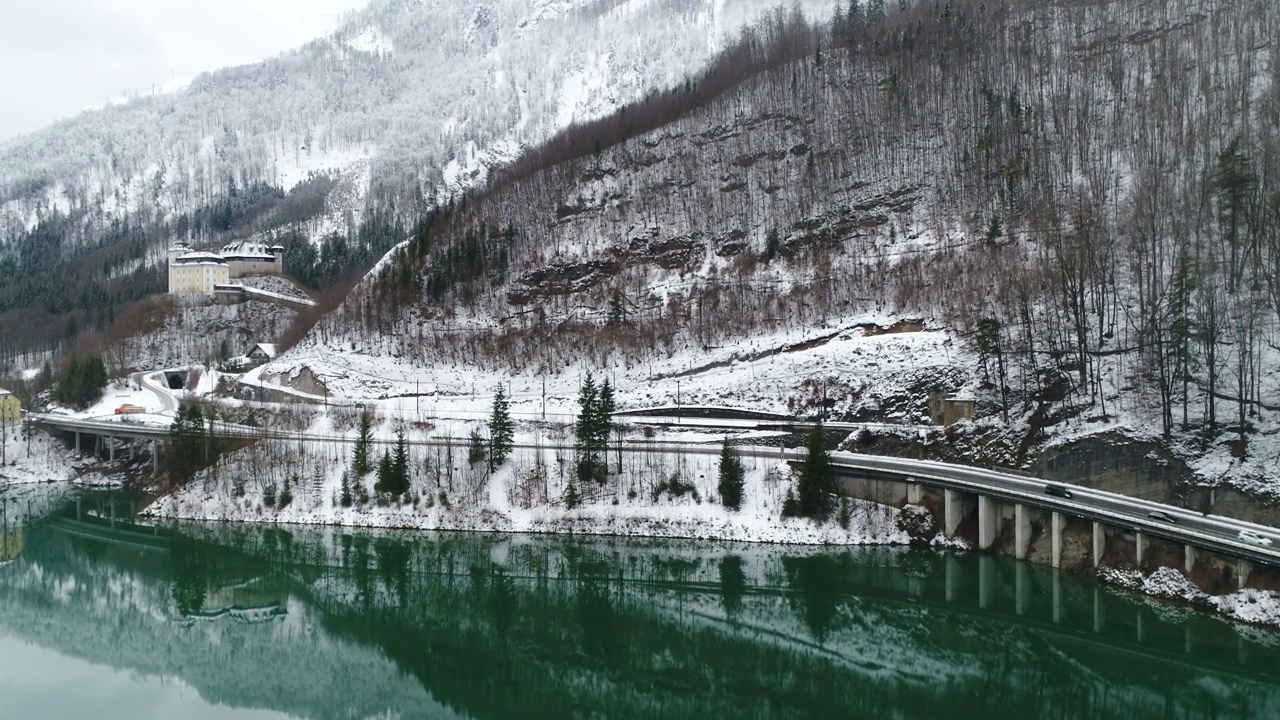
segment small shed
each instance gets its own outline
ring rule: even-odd
[[[964,420],[972,419],[975,407],[975,400],[971,397],[964,395],[955,395],[937,391],[930,393],[928,403],[930,419],[934,425],[949,426]]]
[[[0,387],[0,420],[9,421],[16,421],[20,420],[22,408],[20,400],[12,393]]]
[[[951,397],[953,398],[946,398],[943,403],[943,425],[947,427],[963,420],[968,420],[973,418],[975,407],[975,401],[970,398]]]
[[[277,349],[275,344],[260,343],[255,345],[246,355],[251,362],[259,364],[267,362],[276,358],[277,354]]]

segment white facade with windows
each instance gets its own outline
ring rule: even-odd
[[[228,283],[230,279],[230,265],[220,256],[212,253],[190,252],[171,259],[169,267],[169,293],[178,295],[199,294],[213,295],[215,286]]]

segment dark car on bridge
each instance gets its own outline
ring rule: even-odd
[[[1045,486],[1045,493],[1050,495],[1067,499],[1073,498],[1074,496],[1071,490],[1064,486],[1055,484],[1050,484]]]

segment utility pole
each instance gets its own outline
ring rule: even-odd
[[[542,381],[542,404],[541,417],[545,422],[546,412],[546,378],[543,374]]]
[[[677,419],[678,423],[682,421],[681,402],[680,383],[681,381],[677,380]]]

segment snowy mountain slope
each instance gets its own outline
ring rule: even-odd
[[[772,3],[767,0],[694,0],[617,4],[507,0],[482,4],[378,0],[349,18],[334,34],[264,62],[202,74],[184,88],[91,111],[0,145],[0,271],[0,356],[65,348],[64,327],[106,329],[106,311],[161,291],[165,248],[177,238],[209,248],[231,239],[270,232],[286,247],[288,271],[317,288],[332,285],[402,240],[424,209],[484,180],[492,166],[509,162],[565,125],[594,118],[658,89],[679,84]],[[830,12],[825,2],[805,0],[799,6],[819,17]]]
[[[287,191],[312,172],[347,169],[365,160],[374,162],[373,185],[406,180],[433,192],[450,193],[483,177],[487,164],[508,159],[523,147],[570,123],[596,117],[653,89],[673,86],[702,65],[728,36],[769,7],[763,0],[632,3],[601,13],[596,3],[511,0],[479,5],[380,0],[351,18],[333,35],[262,63],[203,74],[181,90],[92,111],[0,146],[0,217],[6,234],[30,229],[48,214],[87,210],[95,222],[125,215],[167,217],[197,207],[223,191],[228,180],[270,183]],[[811,2],[805,7],[816,14],[829,12],[825,3]],[[452,184],[445,182],[451,162],[461,167]]]
[[[1273,341],[1280,328],[1274,268],[1280,267],[1275,177],[1280,177],[1279,88],[1269,43],[1279,19],[1274,4],[1243,0],[1170,0],[1154,3],[1012,3],[996,11],[977,1],[914,7],[871,25],[816,30],[783,18],[737,46],[695,86],[641,103],[527,155],[549,158],[434,216],[411,243],[396,251],[282,366],[321,354],[374,377],[385,355],[413,368],[420,382],[478,372],[573,380],[583,369],[622,373],[672,361],[691,369],[722,361],[718,348],[743,348],[762,335],[797,332],[813,340],[873,316],[915,320],[968,340],[967,385],[979,398],[979,411],[1019,433],[1016,465],[1055,423],[1076,435],[1114,428],[1156,437],[1187,457],[1212,457],[1199,478],[1266,482],[1280,397]]]

